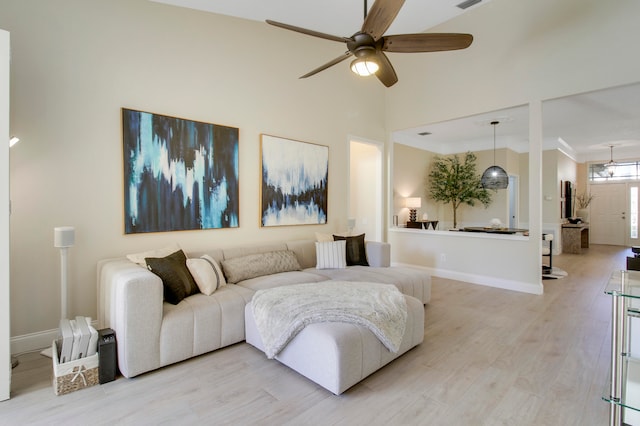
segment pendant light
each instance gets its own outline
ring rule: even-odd
[[[609,177],[613,177],[615,173],[616,168],[617,164],[613,160],[613,155],[612,153],[614,145],[610,145],[610,161],[604,164],[604,166],[605,170]]]
[[[485,170],[482,176],[481,181],[483,188],[488,189],[506,189],[508,186],[508,176],[505,170],[501,167],[495,164],[496,128],[500,121],[493,121],[490,123],[493,127],[494,153],[494,158],[493,165]]]

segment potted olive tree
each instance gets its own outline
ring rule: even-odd
[[[453,227],[457,229],[457,210],[460,205],[465,204],[474,207],[477,201],[488,207],[492,201],[492,194],[481,186],[481,177],[476,171],[476,155],[468,151],[462,160],[457,155],[444,157],[436,156],[432,164],[427,183],[427,196],[438,202],[446,204],[450,203],[453,210]]]

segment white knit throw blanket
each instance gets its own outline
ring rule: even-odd
[[[394,285],[370,283],[331,281],[287,286],[257,291],[252,300],[252,309],[257,328],[264,344],[267,357],[272,359],[308,324],[323,322],[340,322],[357,324],[366,327],[392,352],[398,353],[406,327],[407,313],[407,306],[403,295]]]

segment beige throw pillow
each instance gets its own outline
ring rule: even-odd
[[[226,285],[226,281],[219,265],[213,258],[208,255],[205,255],[200,258],[195,258],[187,259],[186,264],[198,287],[201,293],[206,295],[210,295],[222,286]]]
[[[143,252],[125,255],[130,261],[138,264],[146,268],[147,266],[145,258],[160,258],[165,257],[181,249],[177,243],[173,244],[163,248],[151,250]]]

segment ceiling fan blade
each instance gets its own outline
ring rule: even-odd
[[[270,20],[266,20],[267,23],[274,26],[293,31],[312,36],[338,42],[346,42],[351,39],[344,37],[340,37],[311,30],[291,25]]]
[[[376,57],[378,61],[379,67],[378,71],[376,73],[377,78],[387,87],[390,87],[395,84],[398,80],[397,75],[391,63],[386,55],[381,51],[376,52]]]
[[[334,59],[319,67],[300,77],[302,80],[302,78],[306,78],[318,73],[328,68],[341,62],[351,56],[353,54],[349,51],[346,51],[344,54]]]
[[[392,23],[403,5],[405,0],[376,0],[375,2],[369,11],[362,27],[361,31],[370,35],[376,40],[381,38]]]
[[[416,34],[393,35],[383,37],[382,51],[404,53],[442,51],[464,49],[471,45],[474,37],[470,34],[446,33],[420,33]]]

